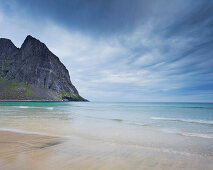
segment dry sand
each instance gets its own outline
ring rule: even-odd
[[[123,145],[116,143],[85,139],[77,137],[64,138],[41,135],[17,133],[6,131],[0,131],[0,169],[3,170],[70,170],[88,169],[118,170],[156,169],[154,170],[163,169],[206,169],[204,170],[212,169],[213,165],[213,161],[212,157],[208,157],[196,155],[189,155],[182,153],[174,153],[164,150],[160,150],[131,145]]]

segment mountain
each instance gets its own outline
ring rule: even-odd
[[[46,45],[35,38],[29,35],[28,35],[22,44],[21,48],[17,48],[10,39],[0,38],[0,100],[27,100],[62,101],[88,101],[81,97],[75,87],[71,82],[68,70],[66,68],[60,61],[58,57],[49,50]]]

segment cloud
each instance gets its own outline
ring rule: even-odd
[[[213,24],[212,5],[211,1],[163,1],[165,0],[155,1],[123,1],[81,1],[50,1],[32,1],[16,0],[0,1],[0,23],[1,29],[0,36],[9,38],[18,46],[20,46],[27,34],[31,34],[45,43],[52,52],[56,54],[69,70],[73,84],[77,87],[81,95],[90,100],[107,101],[213,101],[213,68],[212,47],[213,43],[212,28]]]

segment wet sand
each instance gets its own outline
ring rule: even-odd
[[[88,139],[75,136],[67,138],[49,136],[33,134],[16,133],[7,131],[0,131],[0,170],[29,170],[27,169],[35,170],[52,170],[61,169],[68,170],[87,169],[91,170],[95,169],[108,170],[132,169],[136,170],[147,169],[201,169],[211,170],[213,166],[213,157],[211,156],[192,155],[180,153],[170,152],[166,150],[156,149],[129,144],[122,144],[111,142],[106,142],[99,140]]]

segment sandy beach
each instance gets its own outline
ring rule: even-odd
[[[78,137],[63,138],[50,136],[31,134],[16,133],[7,131],[0,131],[0,170],[29,170],[27,169],[38,170],[67,169],[92,169],[101,169],[106,170],[110,169],[114,170],[123,169],[172,169],[211,169],[213,166],[213,157],[205,156],[201,157],[200,155],[192,154],[169,152],[169,150],[154,149],[149,147],[144,147],[128,144],[121,144],[110,142],[104,142],[100,140],[89,139],[85,139]]]
[[[213,107],[211,105],[189,104],[182,105],[180,104],[157,104],[129,103],[60,103],[55,102],[51,103],[47,102],[2,102],[0,106],[0,170],[102,170],[168,170],[212,170],[213,164],[213,143],[211,113]]]

